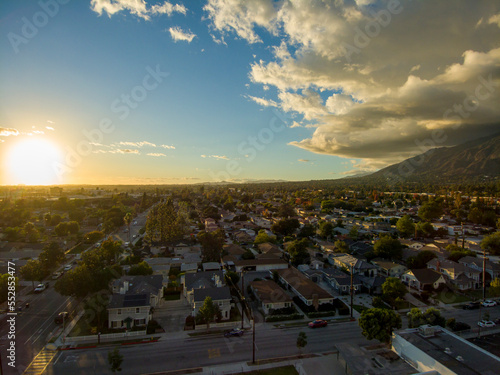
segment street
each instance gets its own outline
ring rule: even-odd
[[[217,364],[239,362],[252,360],[252,331],[247,331],[243,337],[224,338],[221,334],[204,335],[185,339],[171,338],[165,338],[158,342],[131,346],[120,346],[119,351],[124,357],[122,368],[122,374],[144,374],[162,371],[182,369],[203,366],[212,366]],[[278,329],[269,324],[256,326],[256,359],[274,358],[299,354],[296,345],[298,333],[303,330],[307,335],[308,345],[303,349],[303,353],[318,352],[326,352],[335,350],[335,344],[340,342],[361,343],[369,343],[362,335],[357,322],[332,323],[326,328],[311,329],[306,326]],[[108,346],[100,348],[64,351],[60,352],[46,370],[46,374],[102,374],[111,373],[107,359],[107,354],[114,346]]]

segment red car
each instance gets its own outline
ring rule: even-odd
[[[324,320],[318,319],[308,323],[308,325],[311,329],[312,328],[326,327],[328,323]]]

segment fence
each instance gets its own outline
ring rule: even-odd
[[[211,323],[210,325],[210,329],[215,328],[231,328],[240,327],[241,325],[241,321],[239,322],[232,321],[232,322],[215,323]],[[206,330],[207,326],[206,324],[198,324],[195,326],[195,330]]]
[[[140,336],[146,336],[146,330],[141,331],[135,331],[118,333],[95,335],[81,336],[69,337],[65,337],[64,342],[65,344],[74,343],[96,342],[100,341],[102,342],[111,341],[116,339],[129,338]]]

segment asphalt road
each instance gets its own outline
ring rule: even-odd
[[[252,336],[251,331],[247,331],[243,337],[224,338],[221,334],[204,335],[185,339],[166,338],[158,342],[131,346],[120,346],[119,350],[124,357],[121,374],[145,374],[163,371],[183,369],[202,366],[207,367],[220,364],[248,361],[252,361]],[[257,326],[256,335],[256,359],[261,359],[288,356],[298,354],[296,343],[298,333],[303,330],[307,335],[308,345],[303,349],[303,353],[314,352],[326,352],[335,350],[335,344],[340,342],[363,343],[369,343],[362,335],[357,322],[331,324],[326,328],[310,329],[306,326],[278,329],[267,326]],[[106,374],[111,373],[107,359],[107,353],[114,348],[110,346],[97,349],[83,349],[60,352],[46,370],[47,374],[61,375],[70,373],[74,375],[82,374]]]
[[[0,325],[0,348],[2,355],[2,361],[4,374],[21,374],[40,350],[42,349],[50,338],[53,332],[61,328],[53,322],[55,317],[60,311],[71,311],[75,306],[75,302],[73,298],[59,295],[53,288],[54,281],[50,281],[50,288],[38,294],[30,294],[26,296],[26,301],[30,303],[29,309],[24,308],[16,317],[16,328],[15,332],[16,352],[16,369],[7,366],[6,352],[10,341],[7,336],[9,326],[6,321],[7,317],[3,316]]]

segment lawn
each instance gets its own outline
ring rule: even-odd
[[[299,375],[299,374],[296,370],[293,365],[287,365],[289,366],[285,366],[267,369],[261,370],[257,370],[249,372],[245,372],[244,374],[249,375]]]
[[[433,298],[438,300],[446,304],[457,303],[464,303],[469,301],[472,299],[468,296],[465,296],[460,294],[454,293],[450,291],[446,292],[443,291],[438,293]]]
[[[353,307],[357,312],[362,313],[364,311],[369,309],[368,307],[361,305],[353,305]]]
[[[91,328],[92,328],[88,323],[86,319],[79,319],[75,326],[73,328],[68,335],[68,336],[72,337],[79,336],[85,336],[95,334],[91,332]]]
[[[173,293],[169,292],[169,294],[164,294],[164,299],[168,301],[179,300],[180,300],[180,292],[176,293]]]

